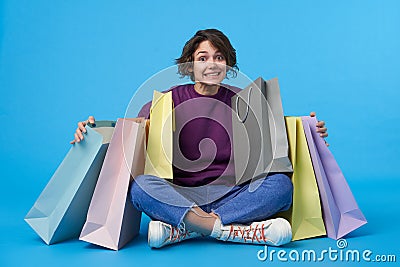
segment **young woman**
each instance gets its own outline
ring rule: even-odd
[[[136,176],[130,190],[132,203],[137,209],[146,213],[152,220],[149,225],[148,236],[149,246],[157,248],[198,236],[210,236],[218,240],[225,241],[279,246],[290,242],[292,237],[290,224],[283,218],[267,219],[278,212],[286,210],[292,205],[292,182],[286,174],[272,173],[263,179],[236,185],[232,166],[231,117],[231,99],[240,89],[225,85],[221,83],[228,74],[235,76],[237,69],[236,52],[229,40],[221,31],[214,29],[199,30],[184,46],[181,57],[176,60],[180,74],[191,78],[194,83],[176,86],[170,89],[175,106],[176,130],[174,134],[173,184],[162,178],[146,175]],[[90,116],[87,121],[79,122],[74,139],[71,143],[80,142],[83,138],[86,122],[94,123],[94,117]],[[147,103],[139,113],[138,121],[149,117],[151,103]],[[323,122],[319,122],[316,130],[324,137],[328,136]],[[252,183],[255,190],[249,190]]]

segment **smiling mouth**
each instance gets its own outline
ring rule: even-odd
[[[212,72],[214,73],[209,73],[203,75],[206,77],[216,77],[220,75],[222,73],[220,72]]]

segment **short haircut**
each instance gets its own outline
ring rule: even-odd
[[[201,42],[208,40],[213,46],[221,52],[225,59],[228,67],[227,74],[230,73],[232,77],[236,77],[237,73],[239,69],[237,65],[236,52],[226,35],[225,35],[220,31],[216,29],[206,29],[197,31],[195,35],[189,40],[188,40],[183,48],[181,56],[177,59],[175,61],[178,66],[178,73],[182,76],[180,77],[190,76],[191,80],[194,81],[194,74],[188,69],[192,68],[194,59],[193,55],[196,50]]]

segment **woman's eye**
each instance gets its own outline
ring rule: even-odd
[[[220,61],[224,60],[224,57],[220,55],[219,55],[215,58],[219,61]]]
[[[206,61],[206,58],[205,57],[201,57],[200,56],[199,61]]]

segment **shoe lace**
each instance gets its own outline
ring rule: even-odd
[[[190,232],[187,230],[186,230],[184,222],[183,222],[177,227],[171,227],[169,241],[174,242],[178,242],[186,238],[186,237],[190,237]]]
[[[230,230],[228,237],[228,238],[232,236],[232,239],[238,238],[239,239],[243,239],[244,243],[250,240],[252,244],[254,241],[259,242],[262,240],[264,242],[270,241],[265,235],[265,230],[272,224],[270,223],[266,224],[262,223],[253,223],[252,225],[248,226],[237,226],[231,225]]]

